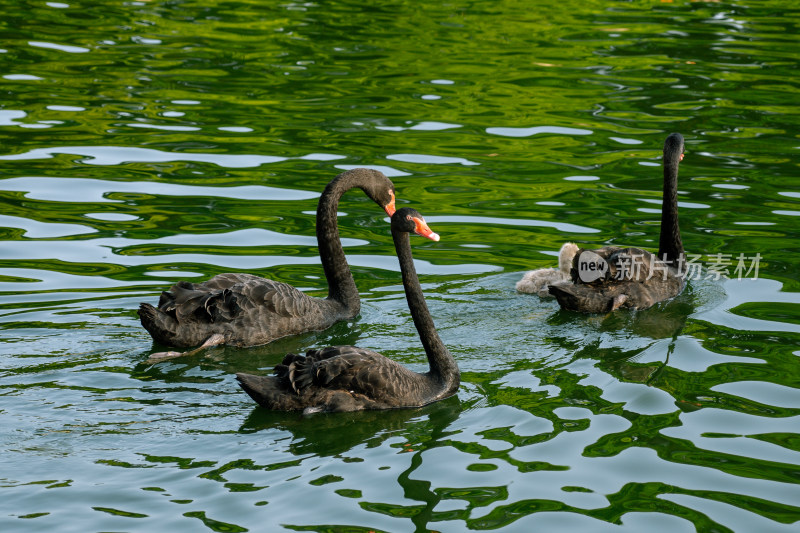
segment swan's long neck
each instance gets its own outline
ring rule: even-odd
[[[342,247],[338,229],[337,211],[340,198],[348,190],[361,185],[357,176],[350,174],[343,174],[329,183],[324,190],[319,200],[316,218],[316,230],[319,254],[328,284],[329,290],[328,298],[336,301],[343,305],[350,316],[355,317],[360,310],[360,298]]]
[[[400,264],[405,292],[410,312],[429,361],[430,369],[430,375],[439,381],[443,388],[442,393],[448,394],[454,392],[460,382],[460,373],[455,360],[439,336],[427,306],[414,265],[409,239],[409,233],[399,232],[393,230],[392,234]]]
[[[680,154],[665,154],[663,160],[664,177],[663,190],[661,228],[659,243],[658,257],[673,266],[679,267],[684,250],[679,229],[677,192],[678,169]]]

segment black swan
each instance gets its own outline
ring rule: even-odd
[[[236,376],[243,390],[261,406],[273,410],[291,411],[302,410],[306,413],[418,407],[452,396],[457,391],[460,381],[460,373],[455,360],[439,337],[430,314],[415,270],[409,239],[411,231],[437,241],[440,237],[431,231],[419,213],[411,208],[401,208],[393,216],[391,222],[392,234],[400,264],[405,292],[411,314],[429,361],[429,372],[416,373],[377,352],[352,346],[337,346],[310,350],[303,356],[289,353],[275,369],[273,376],[265,377],[240,373]]]
[[[548,289],[563,309],[588,313],[602,313],[620,308],[645,309],[658,302],[677,296],[684,288],[685,258],[678,220],[677,184],[679,164],[684,155],[684,139],[679,133],[672,133],[666,138],[663,154],[663,172],[664,176],[660,238],[657,256],[638,248],[623,248],[611,246],[593,250],[578,250],[573,260],[571,272],[571,281],[551,284]]]
[[[390,216],[395,212],[394,184],[377,170],[358,168],[341,173],[328,184],[320,196],[316,214],[316,230],[319,253],[329,289],[327,298],[314,298],[287,284],[243,273],[220,274],[203,283],[179,282],[161,295],[157,308],[142,302],[138,312],[143,326],[158,343],[180,347],[203,346],[189,352],[165,352],[152,355],[148,362],[193,353],[202,348],[224,343],[239,346],[253,346],[267,343],[279,338],[304,332],[324,330],[336,322],[354,318],[360,311],[359,295],[342,247],[337,226],[337,210],[340,197],[351,188],[360,188]]]

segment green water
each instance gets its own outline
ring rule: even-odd
[[[0,530],[5,531],[465,531],[796,531],[800,523],[800,190],[797,179],[800,12],[793,2],[458,2],[432,5],[413,2],[0,2],[0,455]],[[339,171],[360,166],[375,167],[394,179],[400,204],[417,208],[443,240],[411,242],[435,324],[463,371],[458,396],[422,409],[303,417],[258,409],[234,382],[236,371],[267,374],[286,352],[345,342],[380,351],[418,371],[427,364],[409,315],[385,215],[361,193],[348,193],[340,203],[340,231],[364,303],[358,321],[246,351],[227,347],[157,365],[143,364],[155,347],[134,311],[180,278],[198,281],[228,270],[265,275],[322,296],[326,287],[316,252],[313,215],[319,192]],[[673,130],[687,138],[678,187],[683,243],[704,268],[680,296],[646,311],[584,316],[560,311],[553,301],[515,292],[514,285],[527,269],[554,266],[562,242],[658,247],[662,140]],[[734,274],[739,256],[760,267],[741,280]],[[732,279],[714,279],[714,264]]]

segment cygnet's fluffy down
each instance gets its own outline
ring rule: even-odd
[[[559,269],[547,268],[528,271],[516,285],[516,290],[525,293],[537,294],[541,297],[552,297],[548,290],[548,286],[554,284],[570,280],[570,270],[575,256],[579,249],[574,243],[567,242],[561,248],[559,254]]]

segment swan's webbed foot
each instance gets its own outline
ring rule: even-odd
[[[166,360],[183,356],[185,352],[168,351],[164,352],[160,352],[152,353],[149,357],[144,363],[147,364],[154,364]]]
[[[225,342],[224,335],[217,333],[215,333],[208,338],[201,346],[185,352],[170,351],[153,353],[144,363],[147,364],[155,364],[164,361],[180,357],[193,355],[208,348],[222,344]]]

